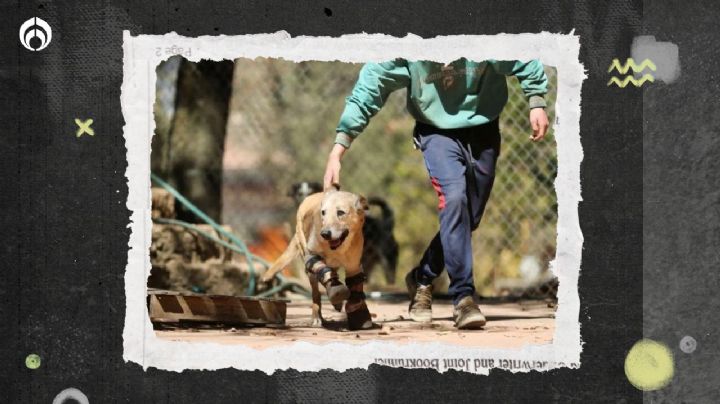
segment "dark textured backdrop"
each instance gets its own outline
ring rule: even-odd
[[[679,360],[675,383],[653,397],[672,396],[710,388],[697,374],[706,374],[717,359],[717,328],[702,312],[713,302],[698,295],[712,293],[706,281],[718,263],[709,246],[717,247],[717,163],[711,152],[718,152],[715,82],[710,17],[699,21],[708,25],[699,42],[688,32],[697,26],[687,9],[652,8],[647,24],[642,26],[643,5],[639,2],[548,1],[456,2],[223,1],[214,3],[159,1],[121,1],[52,3],[20,0],[0,7],[0,74],[2,246],[0,289],[0,391],[5,402],[48,402],[67,386],[80,389],[94,402],[320,402],[531,401],[640,401],[643,395],[626,381],[622,366],[626,352],[644,334],[670,344]],[[489,377],[452,372],[440,375],[433,371],[393,369],[375,366],[368,371],[302,373],[290,371],[268,375],[234,370],[170,372],[147,369],[121,360],[125,300],[123,277],[126,263],[129,213],[126,208],[125,153],[120,105],[123,28],[137,34],[161,34],[172,31],[185,35],[244,34],[285,30],[294,35],[336,35],[366,31],[404,36],[408,31],[428,38],[440,34],[483,34],[549,31],[581,35],[581,60],[590,76],[583,85],[581,131],[583,147],[581,225],[585,238],[580,282],[582,337],[585,343],[581,369],[522,374],[493,371]],[[645,32],[679,43],[681,57],[693,62],[675,84],[652,83],[647,90],[607,88],[607,67],[613,57],[628,58],[632,37]],[[34,15],[45,19],[53,27],[53,41],[46,50],[34,54],[20,46],[17,35],[20,24]],[[694,335],[700,344],[697,353],[682,358],[676,346],[679,336]],[[94,118],[95,136],[76,138],[73,118]],[[645,306],[657,311],[659,323],[643,322],[643,257],[648,282]],[[23,359],[30,353],[38,353],[44,361],[38,370],[27,370]],[[656,198],[643,201],[643,192]]]
[[[718,27],[719,7],[715,2],[698,2],[675,4],[645,2],[643,33],[656,36],[656,40],[673,42],[678,45],[682,74],[672,85],[649,85],[643,95],[643,242],[643,271],[644,281],[643,328],[646,337],[667,343],[673,351],[676,364],[676,373],[672,384],[665,389],[645,394],[646,402],[720,403],[720,298],[717,293],[720,282],[720,116],[716,102],[720,93],[720,76],[717,65],[720,35]],[[678,348],[683,336],[692,336],[697,342],[697,349],[689,355]]]

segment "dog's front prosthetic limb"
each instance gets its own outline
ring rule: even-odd
[[[350,290],[350,296],[345,305],[345,309],[348,319],[348,328],[351,330],[368,329],[372,327],[371,315],[365,301],[365,295],[363,290],[363,286],[366,276],[364,272],[346,278],[345,281]]]
[[[337,311],[341,311],[343,302],[349,298],[351,294],[347,286],[339,281],[336,270],[327,266],[322,257],[315,255],[310,255],[305,262],[305,267],[307,272],[315,276],[319,282],[325,287],[330,302]]]

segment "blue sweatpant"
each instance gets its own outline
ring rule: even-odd
[[[496,162],[500,152],[500,137],[498,119],[483,125],[459,129],[439,129],[421,122],[416,125],[414,135],[416,143],[422,151],[431,182],[439,198],[439,212],[440,230],[427,247],[416,273],[416,280],[421,284],[428,285],[446,268],[450,279],[449,293],[456,305],[463,297],[474,295],[475,289],[473,279],[473,258],[471,242],[471,233],[478,227],[494,182]]]

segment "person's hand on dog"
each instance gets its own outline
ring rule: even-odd
[[[529,118],[534,133],[530,136],[530,140],[534,141],[538,141],[543,139],[546,133],[549,126],[548,118],[546,112],[544,108],[534,108],[530,110]]]
[[[329,189],[334,184],[339,184],[340,182],[341,159],[347,148],[339,144],[335,144],[329,155],[324,176],[323,185],[324,190]]]

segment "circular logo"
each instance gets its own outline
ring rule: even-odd
[[[47,47],[51,41],[52,37],[52,31],[47,22],[37,17],[33,17],[23,23],[20,28],[19,33],[20,43],[26,48],[31,51],[39,51]]]

